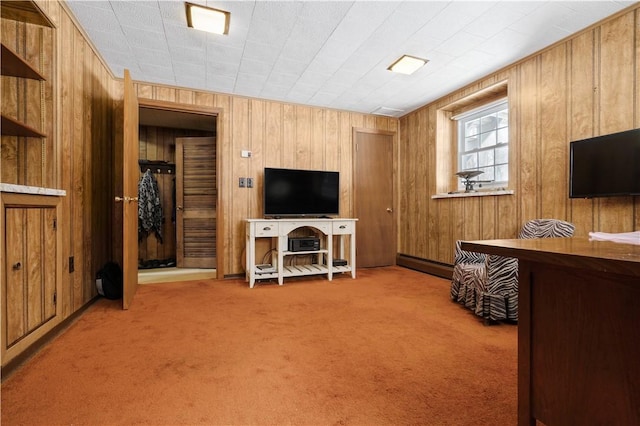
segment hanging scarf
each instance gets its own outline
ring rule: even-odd
[[[150,231],[154,231],[157,238],[162,244],[162,224],[163,216],[162,205],[160,199],[160,194],[157,182],[151,171],[147,170],[140,179],[138,187],[138,196],[139,240],[148,235]]]

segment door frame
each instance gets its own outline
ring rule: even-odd
[[[209,116],[216,120],[216,189],[217,195],[216,204],[216,257],[217,261],[216,272],[216,279],[220,279],[224,277],[224,272],[223,268],[224,264],[224,220],[222,212],[223,210],[223,200],[221,192],[222,163],[220,153],[222,152],[221,145],[223,131],[222,120],[224,112],[222,108],[200,105],[185,104],[181,103],[166,101],[161,101],[144,98],[138,98],[139,108],[163,110],[164,111],[186,113]]]
[[[398,146],[398,137],[396,131],[392,131],[377,129],[354,127],[352,129],[352,158],[353,180],[352,184],[353,198],[353,207],[354,217],[358,217],[357,179],[358,175],[357,168],[357,134],[364,133],[392,136],[392,180],[391,184],[393,189],[392,201],[393,217],[392,226],[393,240],[394,264],[397,264],[397,251],[398,243],[397,226],[398,216],[397,212],[398,200],[397,175],[397,165],[395,159],[399,157],[397,152]],[[356,257],[357,255],[357,245],[356,247]]]

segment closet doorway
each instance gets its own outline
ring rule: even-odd
[[[141,181],[149,174],[157,186],[162,215],[162,220],[155,226],[148,220],[139,219],[138,246],[138,284],[144,284],[195,279],[216,278],[220,259],[216,256],[218,243],[218,185],[219,162],[217,156],[218,110],[213,108],[144,99],[139,99],[139,160]]]

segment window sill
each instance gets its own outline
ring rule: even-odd
[[[458,191],[454,192],[446,193],[435,194],[431,196],[432,199],[451,198],[477,197],[487,196],[513,195],[515,190],[482,190],[480,191],[470,192]]]

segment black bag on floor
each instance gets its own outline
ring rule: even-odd
[[[123,292],[123,274],[119,265],[114,262],[108,262],[97,272],[96,281],[97,293],[106,298],[114,300],[122,298]]]

